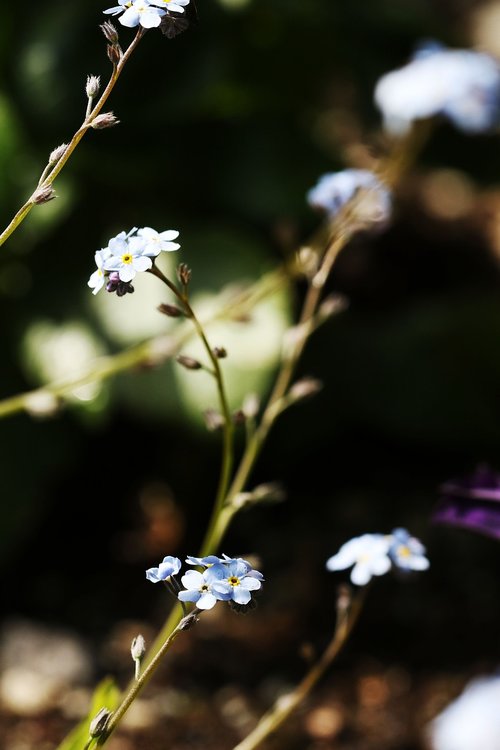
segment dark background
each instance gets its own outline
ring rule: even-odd
[[[426,544],[432,569],[407,583],[388,577],[375,583],[358,627],[338,666],[347,681],[359,665],[401,665],[416,680],[429,675],[490,673],[498,665],[498,542],[467,531],[431,525],[431,515],[444,480],[470,473],[479,462],[500,470],[500,296],[498,220],[500,159],[497,134],[468,137],[438,121],[417,163],[399,187],[392,227],[377,236],[362,235],[341,253],[327,288],[346,295],[349,308],[313,335],[298,371],[322,379],[323,391],[282,416],[273,430],[250,483],[279,480],[288,492],[285,503],[252,509],[235,519],[220,552],[258,556],[267,581],[255,614],[272,634],[239,670],[196,656],[197,686],[232,679],[252,688],[271,673],[295,681],[305,669],[298,650],[306,640],[319,649],[326,643],[333,618],[335,585],[345,577],[325,573],[324,562],[350,536],[406,526]],[[70,319],[90,326],[110,353],[122,347],[103,327],[86,281],[93,269],[93,253],[114,234],[133,225],[180,229],[183,259],[193,267],[196,289],[216,291],[226,283],[268,272],[315,230],[319,221],[304,197],[321,174],[357,164],[357,155],[381,149],[380,118],[371,95],[379,75],[405,62],[417,41],[431,37],[455,47],[487,45],[477,30],[479,2],[291,0],[251,1],[237,8],[199,0],[199,22],[173,41],[150,31],[126,67],[108,103],[121,122],[116,128],[87,134],[56,184],[58,200],[36,209],[0,251],[0,396],[7,398],[41,383],[23,354],[27,331],[39,320],[61,327]],[[209,514],[218,476],[219,436],[206,432],[185,402],[169,363],[156,372],[137,372],[112,379],[94,405],[69,406],[50,420],[39,420],[19,412],[1,423],[2,496],[0,522],[3,618],[21,617],[52,627],[66,627],[97,646],[124,619],[160,626],[165,613],[164,592],[145,584],[144,571],[167,554],[196,554]],[[2,92],[0,115],[1,213],[4,226],[29,194],[51,150],[70,137],[83,118],[85,78],[90,73],[106,78],[110,68],[101,31],[103,4],[54,2],[4,8],[0,36]],[[288,301],[290,321],[299,308],[303,289],[299,283]],[[96,657],[95,677],[107,672],[107,661]],[[124,48],[133,33],[117,24]],[[269,387],[273,368],[266,369],[263,382]]]

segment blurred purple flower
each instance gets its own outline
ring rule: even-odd
[[[488,465],[479,465],[471,475],[446,482],[440,488],[440,499],[431,519],[433,523],[442,524],[464,528],[500,540],[500,474],[495,472]]]

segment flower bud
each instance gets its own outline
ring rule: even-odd
[[[256,417],[259,411],[260,407],[260,401],[259,396],[255,393],[250,393],[245,396],[241,408],[247,418],[251,418],[252,419]]]
[[[218,430],[222,428],[224,424],[224,418],[220,413],[213,409],[206,409],[203,414],[205,420],[206,426],[209,431],[214,431]]]
[[[49,159],[49,164],[52,165],[57,163],[64,154],[67,148],[67,144],[64,143],[54,149],[50,154]]]
[[[180,317],[184,315],[183,311],[178,307],[174,305],[170,304],[163,303],[157,306],[158,311],[170,317]]]
[[[334,294],[327,297],[320,306],[318,312],[318,319],[322,322],[336,314],[345,310],[348,305],[348,300],[343,296],[338,294]]]
[[[245,424],[246,420],[246,416],[243,410],[240,409],[235,411],[232,415],[232,419],[234,424],[238,426],[241,425]]]
[[[123,54],[121,49],[119,45],[107,45],[107,54],[108,58],[115,67],[120,61]]]
[[[57,197],[54,188],[50,185],[42,185],[35,190],[31,197],[31,202],[37,205],[45,203]]]
[[[99,92],[100,88],[100,76],[89,75],[87,76],[86,89],[85,87],[87,97],[91,98],[95,98]]]
[[[293,400],[300,400],[316,394],[322,389],[323,385],[320,380],[310,377],[305,377],[293,384],[289,392],[290,395]]]
[[[192,273],[190,268],[185,263],[181,263],[178,268],[177,273],[178,273],[178,277],[183,286],[188,286],[189,282],[190,282]]]
[[[120,122],[114,115],[111,111],[106,113],[100,114],[95,117],[90,124],[91,127],[95,129],[102,129],[114,126]]]
[[[227,356],[227,350],[223,347],[214,347],[213,350],[214,355],[219,359],[226,358]]]
[[[105,731],[108,722],[111,717],[112,713],[108,708],[102,708],[96,715],[90,724],[89,730],[89,734],[92,738],[96,737],[100,737]]]
[[[109,43],[113,45],[117,45],[119,40],[118,32],[116,28],[113,24],[106,20],[100,27],[105,37]]]
[[[181,630],[187,630],[194,626],[198,621],[197,612],[192,612],[186,616],[179,622],[178,629]]]
[[[140,633],[132,640],[131,647],[131,656],[134,661],[142,659],[145,653],[146,647],[144,638]]]
[[[191,357],[184,355],[178,355],[176,358],[177,362],[187,369],[194,370],[201,369],[202,365],[199,361]]]

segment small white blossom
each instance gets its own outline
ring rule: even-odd
[[[395,566],[400,569],[409,571],[425,570],[429,568],[430,563],[425,555],[426,550],[423,544],[416,538],[411,536],[407,530],[403,528],[394,529],[389,537],[390,543],[389,555]]]
[[[375,102],[381,111],[386,129],[396,134],[404,134],[415,120],[424,119],[437,115],[444,115],[460,130],[471,133],[483,132],[490,129],[498,122],[500,97],[500,63],[490,55],[470,50],[451,50],[435,43],[421,48],[408,64],[383,76],[377,83],[374,94]]]
[[[167,230],[160,233],[150,227],[144,227],[139,229],[137,235],[143,242],[143,248],[142,253],[147,256],[151,257],[155,257],[159,255],[161,251],[165,251],[169,252],[178,250],[181,246],[173,241],[178,237],[179,232],[175,230]]]
[[[371,200],[370,204],[366,199],[364,208],[365,218],[374,223],[383,224],[387,222],[390,217],[392,208],[391,194],[388,189],[374,173],[369,170],[359,169],[347,169],[337,172],[324,174],[313,188],[308,191],[307,196],[308,202],[312,207],[326,212],[333,219],[345,205],[354,198],[356,194],[363,190]]]
[[[462,693],[443,710],[427,727],[431,750],[500,750],[500,676],[477,678],[466,686]]]
[[[142,249],[143,245],[142,241],[135,242],[136,238],[130,238],[122,232],[110,241],[108,247],[110,254],[104,264],[104,270],[118,272],[120,280],[124,282],[129,282],[135,277],[136,273],[148,270],[152,265],[151,258],[142,254]]]
[[[123,11],[123,15],[119,18],[119,22],[123,25],[131,28],[140,25],[144,28],[154,28],[160,25],[162,16],[166,15],[166,11],[160,9],[146,0],[134,0],[134,3],[127,0],[119,0],[119,5],[105,10],[104,13],[117,15]]]
[[[184,7],[189,5],[190,0],[150,0],[151,4],[157,6],[166,10],[180,13],[184,13]]]
[[[98,293],[105,283],[105,276],[104,263],[109,258],[110,254],[108,247],[95,252],[95,261],[97,268],[91,275],[88,281],[88,286],[91,288],[94,295]]]
[[[391,567],[391,561],[389,557],[390,539],[386,536],[379,534],[364,534],[345,543],[340,549],[337,554],[329,558],[326,563],[327,569],[331,571],[343,570],[349,567],[353,566],[350,576],[352,582],[357,585],[366,585],[372,577],[382,575],[389,571]]]

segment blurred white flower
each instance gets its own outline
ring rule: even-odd
[[[428,735],[432,750],[500,750],[500,676],[477,678],[467,685],[461,694],[442,711],[428,726]]]
[[[498,123],[500,110],[500,63],[493,56],[471,50],[449,50],[436,42],[421,47],[408,64],[383,76],[377,83],[374,94],[375,102],[382,112],[385,127],[392,133],[402,134],[408,130],[413,121],[439,115],[446,117],[460,130],[470,133],[477,133],[489,130]]]
[[[391,561],[389,557],[389,551],[391,543],[390,537],[379,534],[365,534],[359,537],[354,538],[345,543],[336,554],[327,560],[326,566],[329,571],[338,571],[353,566],[350,577],[353,583],[360,586],[367,584],[373,576],[386,574],[391,569]]]

